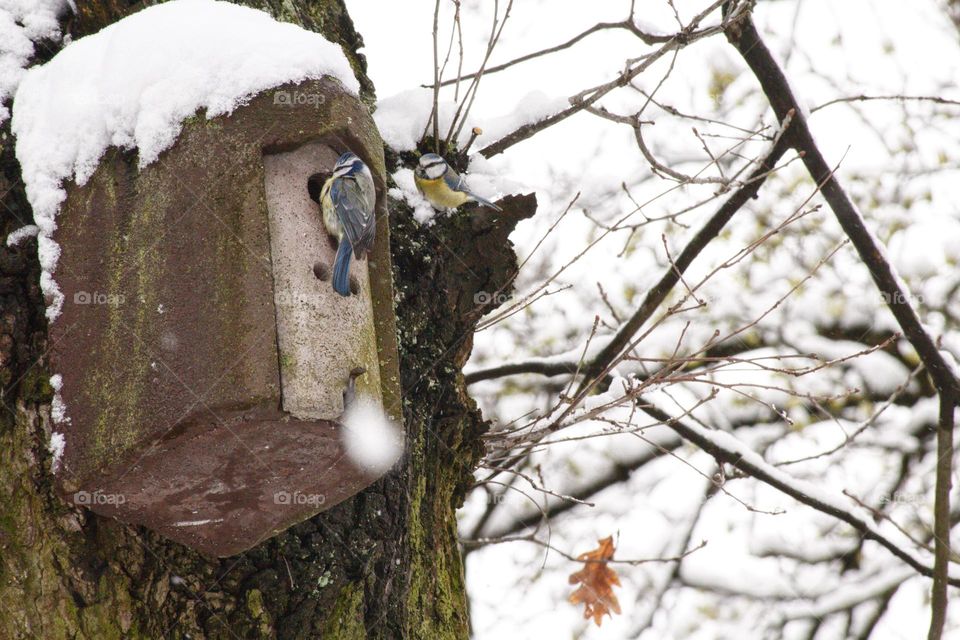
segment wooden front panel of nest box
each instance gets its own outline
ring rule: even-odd
[[[380,379],[367,260],[351,259],[350,274],[357,293],[346,298],[333,291],[331,280],[336,249],[323,224],[319,206],[309,198],[306,187],[309,177],[321,170],[329,174],[339,155],[338,151],[323,143],[310,143],[290,152],[270,154],[264,157],[265,182],[271,244],[284,411],[300,419],[335,419],[343,413],[343,389],[352,369],[361,367],[367,371],[356,380],[357,393],[381,402]]]
[[[380,402],[389,416],[399,420],[400,404],[387,218],[385,214],[382,144],[367,109],[332,80],[323,80],[279,87],[258,96],[226,118],[207,120],[201,115],[188,119],[177,142],[150,165],[138,170],[135,156],[111,149],[85,186],[69,186],[54,238],[63,250],[55,277],[66,298],[62,314],[50,327],[51,371],[64,377],[61,392],[68,420],[53,427],[65,435],[66,447],[57,476],[58,488],[68,500],[108,516],[150,528],[191,547],[216,556],[232,555],[353,495],[376,479],[376,475],[355,465],[345,453],[339,434],[343,392],[350,370],[360,365],[368,371],[357,380],[358,393]],[[378,233],[370,260],[351,264],[360,294],[343,299],[313,273],[316,261],[333,262],[333,246],[324,232],[318,206],[308,198],[307,179],[313,172],[330,171],[338,155],[349,148],[368,163],[378,185]],[[276,95],[295,91],[319,98],[299,104]]]

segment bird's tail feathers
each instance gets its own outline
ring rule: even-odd
[[[497,211],[503,211],[500,207],[493,203],[475,194],[471,193],[470,195],[470,199],[479,204],[493,209]]]
[[[342,238],[339,245],[334,263],[332,283],[334,290],[340,295],[345,297],[351,295],[349,283],[349,267],[351,259],[352,249],[347,238]]]

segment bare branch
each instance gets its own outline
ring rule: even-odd
[[[728,31],[728,38],[753,71],[777,116],[782,120],[792,113],[794,122],[786,138],[803,156],[803,160],[811,176],[820,187],[824,197],[851,241],[905,335],[927,367],[939,391],[950,389],[956,397],[960,385],[933,340],[925,330],[910,302],[909,292],[885,254],[883,248],[868,229],[820,151],[783,72],[762,40],[748,14],[742,21]]]
[[[645,400],[639,405],[642,410],[672,429],[682,437],[718,459],[729,464],[750,476],[819,511],[844,522],[856,529],[866,538],[877,542],[916,571],[924,576],[933,577],[934,570],[907,550],[898,545],[869,520],[841,506],[838,501],[828,497],[818,488],[792,477],[766,462],[757,454],[728,433],[707,428],[675,418]],[[960,579],[947,577],[948,584],[960,587]]]
[[[638,309],[596,356],[586,372],[595,376],[613,361],[629,343],[636,333],[666,298],[686,270],[703,250],[720,232],[733,216],[738,211],[759,192],[769,173],[789,147],[782,136],[751,174],[745,185],[732,194],[691,240],[657,282],[647,293]],[[785,118],[784,129],[790,124]]]
[[[617,115],[610,112],[603,107],[587,107],[587,111],[592,114],[605,119],[627,125],[633,129],[636,142],[641,153],[650,165],[654,173],[660,176],[667,176],[679,182],[686,184],[717,184],[726,187],[730,181],[724,178],[690,176],[679,172],[658,161],[645,143],[641,130],[642,125],[654,123],[641,121],[639,112],[631,117]],[[712,159],[713,164],[717,164],[716,159]]]
[[[821,186],[824,197],[847,236],[851,239],[862,261],[867,267],[885,302],[927,369],[940,396],[941,416],[938,432],[938,453],[935,514],[935,560],[932,614],[928,640],[939,640],[942,636],[948,602],[947,597],[949,546],[949,494],[952,469],[953,415],[960,389],[960,383],[934,341],[923,326],[910,301],[908,289],[885,254],[883,247],[874,237],[826,162],[816,143],[782,70],[765,45],[748,15],[736,28],[728,31],[728,38],[754,73],[775,112],[780,116],[791,111],[797,112],[796,124],[789,136],[792,145],[804,154],[804,162],[811,176]]]
[[[956,398],[950,390],[941,391],[939,424],[937,431],[937,453],[934,520],[935,561],[931,608],[932,612],[928,640],[941,640],[946,619],[948,602],[947,593],[949,578],[948,574],[950,555],[950,498],[953,450],[954,415],[956,404]]]
[[[571,107],[537,122],[526,124],[479,151],[483,156],[489,158],[551,126],[591,106],[613,90],[625,86],[667,53],[686,46],[694,41],[717,33],[725,28],[727,21],[734,22],[739,19],[739,14],[732,15],[721,25],[698,30],[699,24],[711,13],[724,4],[725,0],[717,0],[693,18],[683,30],[673,35],[658,49],[636,60],[628,61],[627,67],[615,78],[608,82],[585,90],[569,98]]]

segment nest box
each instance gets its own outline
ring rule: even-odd
[[[153,529],[174,540],[214,556],[231,556],[359,492],[379,476],[352,461],[341,440],[344,392],[353,371],[364,370],[355,380],[355,394],[381,406],[389,417],[400,423],[400,400],[382,143],[367,109],[336,82],[326,79],[285,86],[260,94],[228,116],[211,120],[198,115],[185,122],[179,140],[152,164],[138,171],[133,154],[111,149],[85,186],[69,186],[54,238],[63,250],[55,276],[65,298],[62,314],[50,328],[51,371],[62,375],[61,395],[70,421],[57,427],[66,437],[66,449],[56,478],[63,496],[100,514]],[[368,163],[377,185],[377,236],[370,259],[351,261],[351,297],[335,294],[329,281],[336,247],[323,228],[318,205],[309,198],[307,184],[312,174],[330,172],[339,154],[350,149]]]

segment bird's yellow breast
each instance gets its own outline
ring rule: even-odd
[[[442,177],[435,179],[422,178],[415,175],[415,182],[418,189],[434,206],[445,208],[455,208],[467,202],[468,198],[466,194],[451,190]]]
[[[332,201],[330,195],[330,189],[332,185],[332,177],[325,182],[321,192],[320,201],[321,205],[323,222],[328,233],[335,238],[339,240],[342,238],[343,232],[341,227]]]

